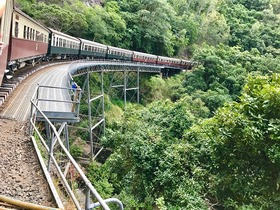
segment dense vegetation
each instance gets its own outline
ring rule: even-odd
[[[142,82],[146,97],[142,99],[143,106],[129,105],[121,118],[110,119],[103,144],[114,151],[103,165],[92,163],[88,170],[89,177],[104,197],[119,197],[128,209],[279,209],[280,203],[280,51],[280,0],[118,0],[104,0],[102,6],[96,5],[89,6],[83,2],[76,0],[60,1],[54,0],[50,1],[18,0],[21,8],[36,19],[53,28],[91,40],[116,46],[160,55],[190,57],[196,64],[192,71],[164,80],[156,76]]]

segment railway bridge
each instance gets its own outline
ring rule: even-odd
[[[101,205],[105,209],[109,209],[108,204],[113,202],[123,210],[123,205],[118,199],[112,198],[103,199],[85,175],[80,164],[76,162],[69,152],[69,143],[71,136],[69,136],[69,128],[75,127],[75,123],[77,123],[84,119],[88,122],[87,128],[83,128],[89,135],[89,148],[88,158],[91,160],[95,159],[103,149],[98,143],[99,138],[105,134],[104,95],[104,74],[110,73],[111,77],[110,84],[111,89],[120,89],[123,94],[124,104],[126,106],[126,101],[134,97],[134,102],[139,102],[140,94],[140,73],[147,73],[159,74],[163,76],[167,76],[182,71],[178,68],[168,69],[163,66],[150,65],[137,63],[98,61],[79,61],[75,62],[51,66],[36,73],[22,82],[12,95],[5,106],[0,115],[6,118],[13,118],[19,121],[29,121],[29,133],[43,171],[57,207],[61,209],[65,209],[65,200],[70,199],[74,208],[79,209],[93,209]],[[88,107],[88,112],[86,116],[82,116],[79,112],[80,104],[83,95]],[[97,83],[98,88],[91,90],[92,79],[92,74],[98,75],[99,80]],[[81,87],[73,87],[76,77],[82,77],[83,81]],[[121,77],[122,84],[114,84],[116,77]],[[75,181],[79,180],[79,187],[75,186]],[[42,126],[45,128],[42,133]],[[60,189],[62,185],[64,190]],[[57,185],[57,182],[62,183]]]

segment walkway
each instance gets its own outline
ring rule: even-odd
[[[4,104],[4,108],[0,115],[2,117],[15,119],[19,121],[25,121],[29,119],[30,111],[30,105],[31,107],[30,101],[34,94],[37,88],[38,84],[43,85],[61,87],[66,87],[67,81],[67,73],[69,64],[60,64],[62,65],[57,65],[46,68],[37,72],[26,79],[21,83],[11,95],[8,101]],[[58,92],[51,89],[44,89],[40,95],[45,98],[49,98],[61,100],[65,99],[65,94],[61,91]],[[55,110],[59,111],[63,110],[67,110],[67,107],[57,106],[51,103],[46,104],[41,104],[43,110]]]

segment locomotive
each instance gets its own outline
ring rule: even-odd
[[[109,59],[129,61],[163,65],[186,69],[191,68],[191,62],[187,60],[154,55],[146,53],[134,51],[106,45],[84,39],[71,36],[47,27],[39,23],[17,8],[14,7],[14,0],[2,0],[0,6],[0,85],[4,77],[8,79],[12,78],[12,73],[17,70],[28,64],[32,65],[41,60],[72,59]]]

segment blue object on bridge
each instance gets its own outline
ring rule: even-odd
[[[72,89],[77,89],[77,85],[74,81],[72,84]]]

